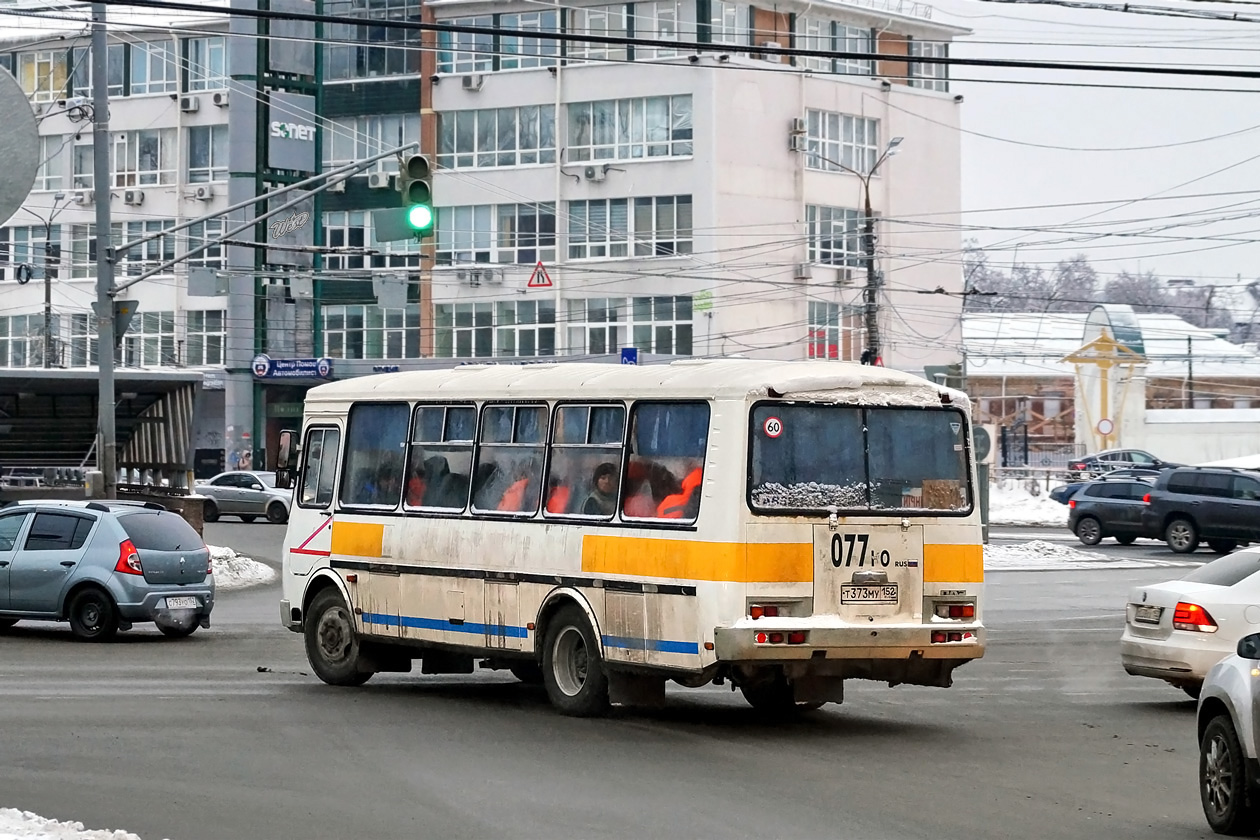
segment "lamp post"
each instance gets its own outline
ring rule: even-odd
[[[863,185],[864,197],[862,244],[863,257],[866,273],[864,316],[867,341],[862,356],[862,363],[873,365],[880,362],[881,345],[878,324],[878,273],[876,269],[875,237],[873,211],[871,203],[870,181],[887,159],[895,154],[904,138],[898,136],[892,138],[868,171],[864,172],[813,152],[807,152],[812,156],[858,177]]]
[[[44,297],[44,322],[43,329],[44,343],[42,368],[50,368],[54,344],[53,340],[51,295],[52,229],[55,218],[61,210],[65,209],[65,205],[58,206],[66,197],[66,193],[59,191],[53,195],[53,202],[47,218],[31,213],[44,224],[45,234],[43,249]]]

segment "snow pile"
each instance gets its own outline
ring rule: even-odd
[[[9,808],[0,808],[0,840],[141,840],[138,836],[132,833],[120,830],[87,830],[81,822],[63,822],[42,817],[33,813]]]
[[[989,494],[989,524],[994,525],[1066,527],[1069,510],[1068,506],[1061,504],[1050,499],[1047,491],[1043,490],[1036,497],[1030,493],[1024,482],[1012,479],[991,484]]]
[[[989,545],[984,546],[984,566],[987,571],[1015,571],[1106,568],[1117,569],[1168,567],[1196,565],[1189,563],[1132,558],[1116,558],[1083,552],[1070,547],[1041,540],[1034,540],[1026,543]]]
[[[232,548],[213,546],[206,546],[210,549],[213,572],[216,588],[221,591],[239,589],[269,583],[277,577],[275,570],[264,564],[247,557],[237,554]],[[7,840],[4,836],[0,834],[0,840]]]

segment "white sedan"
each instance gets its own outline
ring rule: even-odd
[[[1224,657],[1234,653],[1239,638],[1260,630],[1260,548],[1242,550],[1208,563],[1181,579],[1131,589],[1126,610],[1126,623],[1121,642],[1121,661],[1128,674],[1162,679],[1197,699],[1208,671]]]

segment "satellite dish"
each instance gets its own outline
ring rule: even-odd
[[[0,179],[0,220],[7,222],[26,200],[34,183],[39,165],[39,139],[37,123],[29,101],[17,82],[7,71],[0,69],[0,114],[6,115],[0,122],[0,160],[4,160],[4,177]]]

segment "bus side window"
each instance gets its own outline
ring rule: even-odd
[[[326,507],[331,503],[340,445],[340,431],[335,428],[313,428],[308,432],[302,471],[302,485],[299,498],[302,506]]]
[[[562,405],[556,409],[555,432],[550,455],[547,499],[544,512],[549,516],[586,516],[610,519],[616,511],[623,442],[625,408],[621,405]]]
[[[626,518],[667,519],[690,522],[698,517],[709,421],[709,405],[703,402],[671,403],[638,402],[633,407],[629,440],[630,452],[623,488],[622,516]]]
[[[339,496],[341,505],[397,508],[401,499],[404,480],[403,448],[407,435],[409,407],[406,403],[358,403],[351,407],[348,420],[346,456]]]
[[[542,493],[542,470],[548,421],[547,410],[545,406],[490,406],[482,410],[481,443],[477,453],[478,460],[473,487],[473,509],[479,512],[530,513],[537,511]]]
[[[476,420],[476,412],[472,406],[421,405],[417,407],[410,437],[408,477],[404,491],[404,505],[409,508],[462,511],[467,503],[470,478]]]

